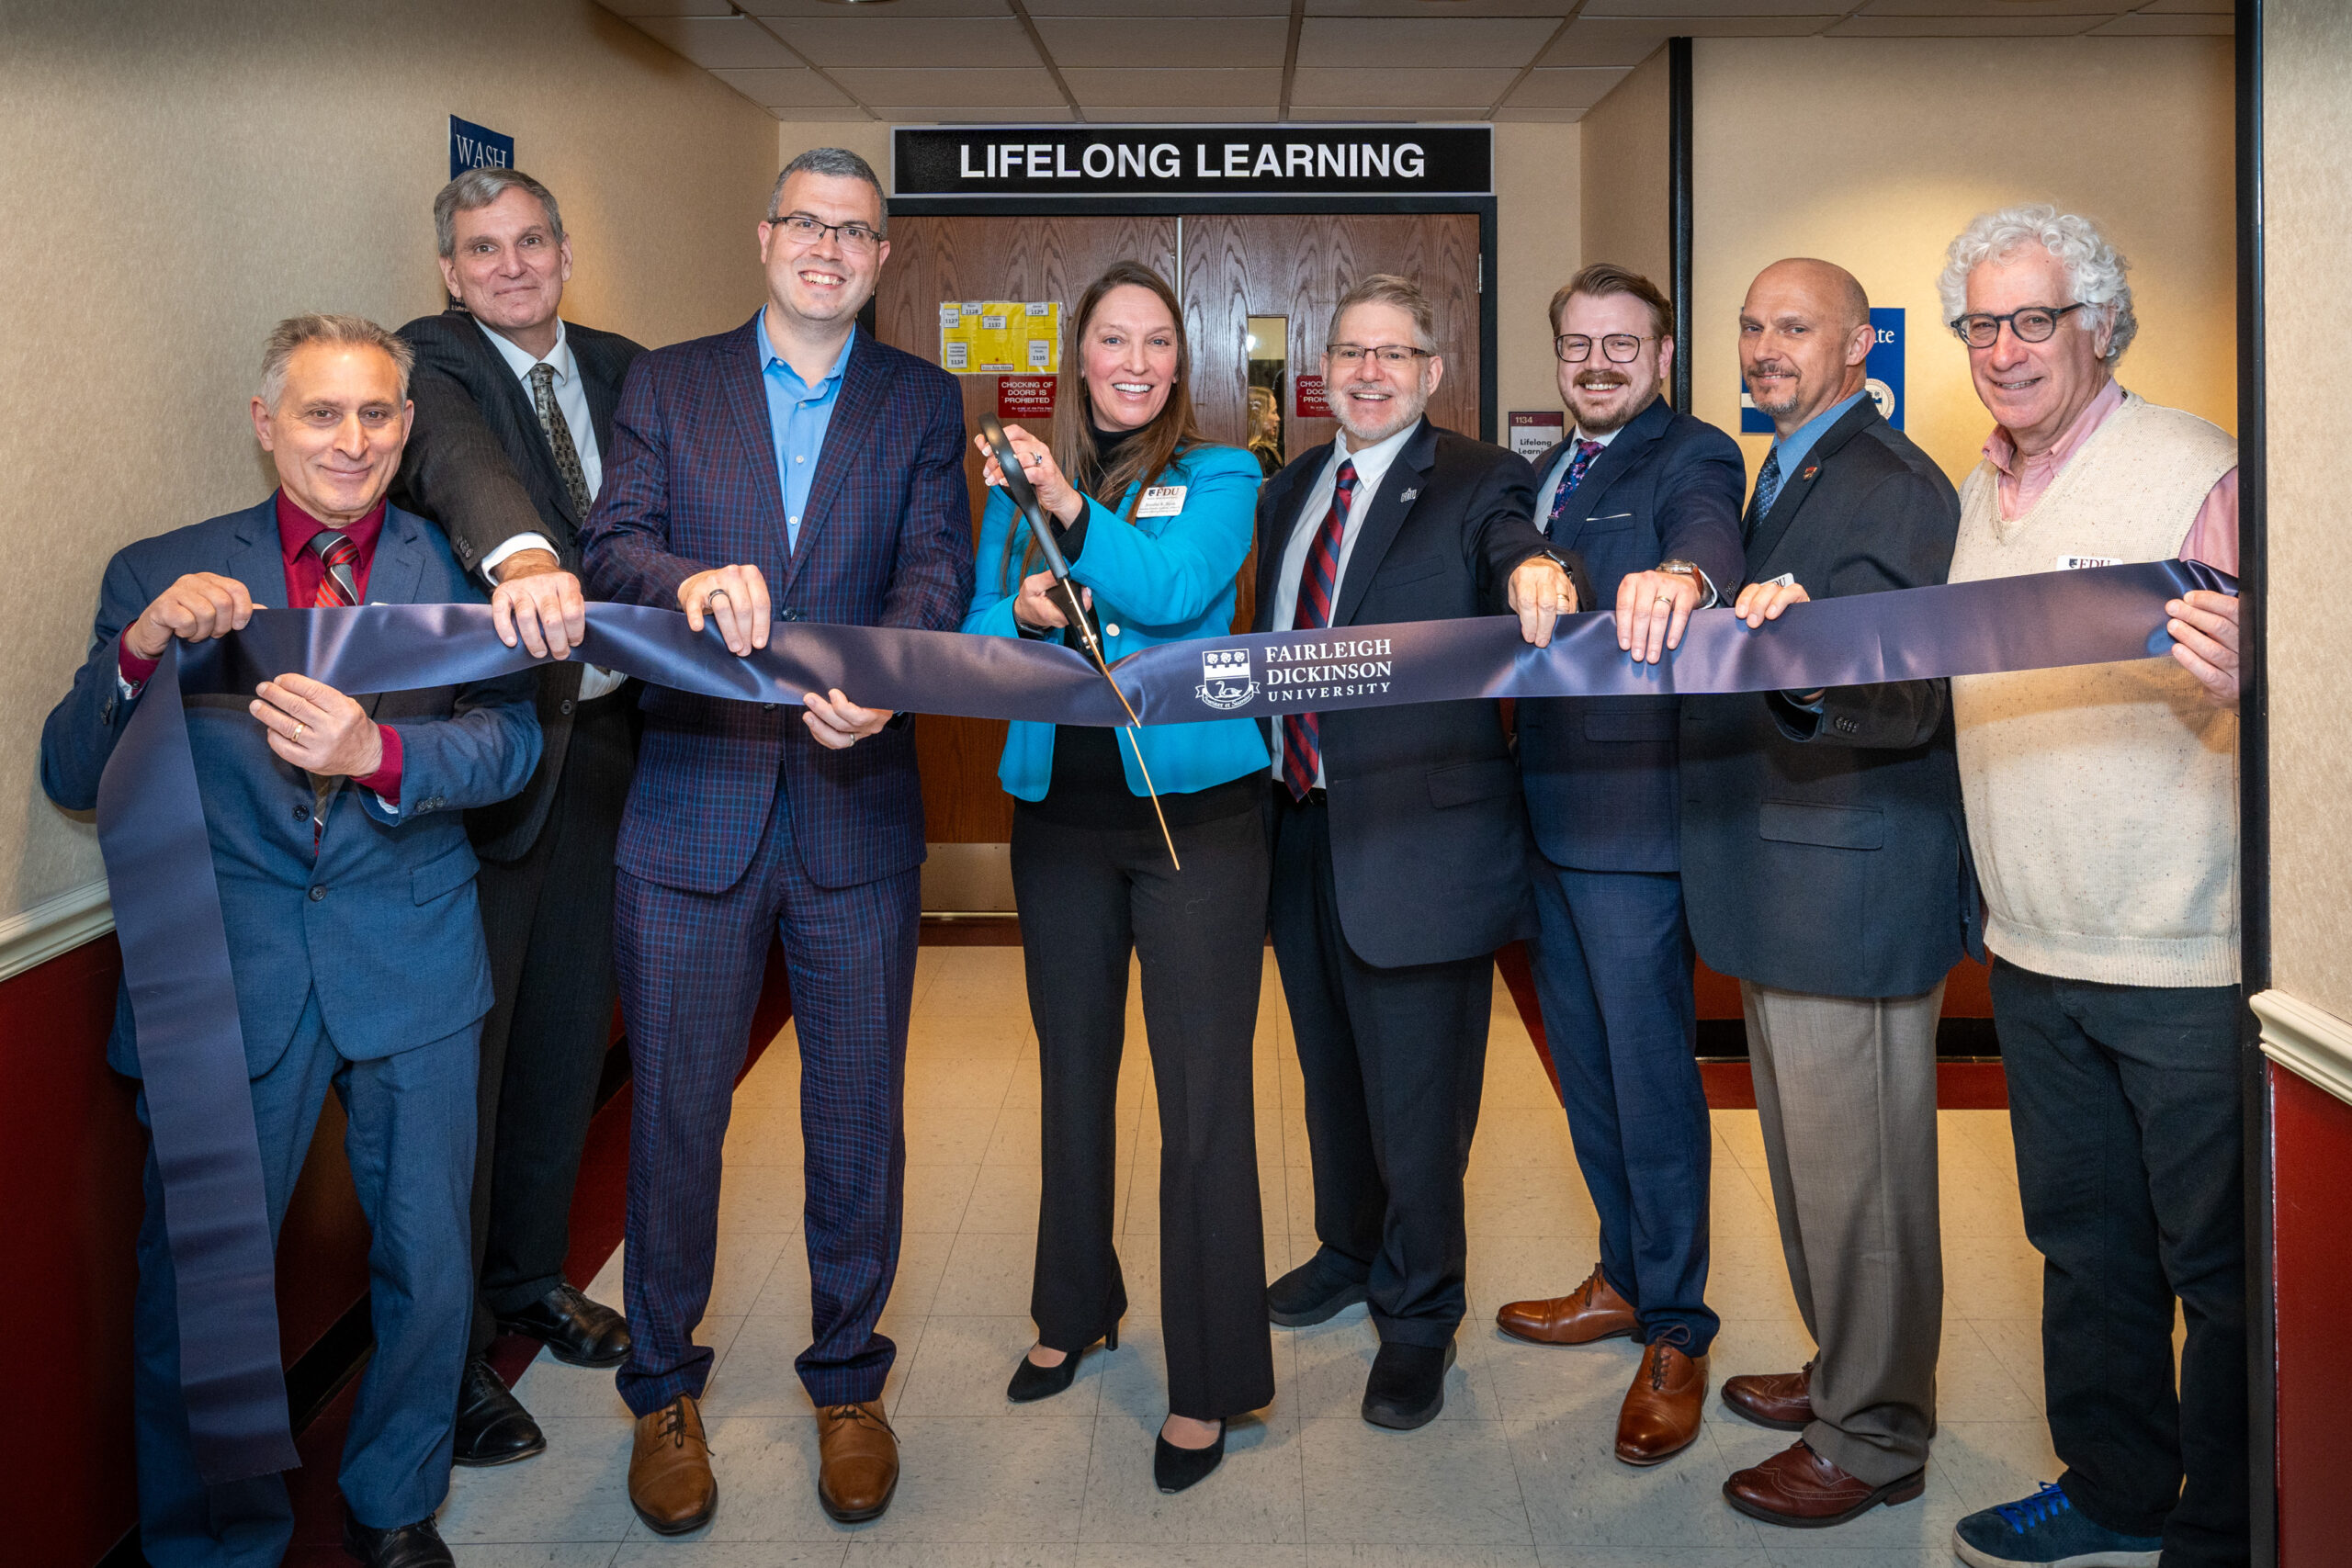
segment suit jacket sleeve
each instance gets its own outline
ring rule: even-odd
[[[449,718],[395,725],[402,750],[401,808],[390,810],[369,791],[357,792],[366,811],[379,821],[394,826],[416,820],[434,811],[490,806],[516,795],[528,783],[540,759],[543,739],[536,710],[537,669],[458,687]]]
[[[1745,464],[1737,446],[1721,432],[1711,430],[1666,477],[1657,501],[1662,559],[1688,559],[1700,567],[1724,604],[1734,600],[1742,585],[1746,568],[1741,513],[1745,484]],[[1584,608],[1613,608],[1591,604],[1579,598]]]
[[[680,585],[710,564],[674,555],[669,548],[669,436],[656,377],[650,373],[651,356],[642,356],[631,366],[613,423],[614,440],[598,498],[580,534],[583,581],[590,598],[676,609]]]
[[[114,555],[103,577],[88,653],[69,691],[45,719],[40,751],[40,774],[43,791],[59,808],[88,811],[96,807],[100,777],[135,708],[137,697],[123,697],[118,680],[119,637],[161,590],[148,588],[126,551]]]
[[[959,627],[974,592],[974,558],[968,493],[964,472],[964,429],[961,393],[952,381],[941,375],[908,494],[899,551],[878,625],[945,632]]]
[[[1854,543],[1833,570],[1821,596],[1832,597],[1944,583],[1957,536],[1957,510],[1947,493],[1916,472],[1890,476],[1860,500],[1853,515],[1865,523],[1854,530]],[[1905,750],[1928,743],[1943,723],[1949,704],[1949,682],[1938,679],[1828,689],[1818,715],[1801,709],[1776,693],[1768,700],[1779,727],[1792,739],[1861,749]]]
[[[464,569],[472,573],[485,556],[519,534],[539,534],[561,549],[561,540],[540,517],[510,457],[461,378],[462,367],[438,333],[409,331],[403,333],[418,355],[411,387],[415,416],[392,492],[394,502],[440,525]]]
[[[1579,554],[1554,547],[1548,537],[1531,522],[1537,485],[1532,466],[1515,454],[1505,454],[1503,460],[1493,463],[1477,479],[1465,508],[1465,525],[1474,564],[1481,574],[1481,595],[1495,613],[1508,610],[1507,592],[1510,572],[1532,557],[1551,552],[1566,564],[1576,592],[1577,610],[1594,609],[1592,586]]]

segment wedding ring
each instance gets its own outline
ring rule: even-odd
[[[306,728],[306,723],[299,720],[291,736],[292,740],[299,744]]]
[[[712,601],[720,598],[729,597],[728,592],[724,588],[714,588],[706,594],[704,604],[706,615],[711,614]]]

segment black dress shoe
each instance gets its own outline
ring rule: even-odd
[[[1204,1479],[1219,1466],[1225,1449],[1226,1423],[1220,1420],[1217,1438],[1208,1446],[1199,1450],[1182,1448],[1169,1442],[1163,1435],[1155,1438],[1154,1477],[1159,1491],[1167,1495],[1183,1491]]]
[[[1007,1388],[1008,1400],[1019,1404],[1035,1402],[1065,1392],[1073,1382],[1084,1348],[1067,1354],[1059,1364],[1048,1367],[1035,1363],[1023,1355]],[[1106,1351],[1114,1351],[1118,1346],[1117,1326],[1115,1323],[1101,1337]]]
[[[502,1382],[483,1357],[469,1357],[461,1380],[454,1432],[452,1461],[458,1466],[487,1467],[516,1461],[542,1453],[547,1446],[544,1435],[530,1414]]]
[[[439,1536],[433,1517],[407,1525],[379,1529],[361,1524],[346,1511],[344,1533],[345,1551],[370,1568],[455,1568],[454,1555]]]
[[[560,1283],[537,1300],[516,1311],[497,1314],[500,1329],[539,1339],[559,1360],[570,1365],[595,1368],[616,1367],[628,1358],[632,1341],[626,1320],[616,1312],[593,1301],[568,1283]]]
[[[1286,1326],[1305,1326],[1324,1322],[1348,1306],[1366,1300],[1365,1285],[1320,1250],[1306,1262],[1273,1281],[1267,1289],[1268,1315],[1274,1324]]]
[[[1363,1418],[1369,1423],[1395,1430],[1411,1430],[1428,1423],[1442,1412],[1444,1401],[1444,1375],[1456,1359],[1456,1347],[1451,1339],[1442,1348],[1383,1342],[1369,1376],[1362,1405]]]

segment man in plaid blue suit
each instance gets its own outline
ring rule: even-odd
[[[820,1416],[821,1505],[846,1523],[887,1509],[898,1479],[897,1448],[879,1400],[895,1347],[874,1330],[897,1269],[902,1213],[904,1055],[913,982],[924,831],[913,741],[904,716],[859,707],[840,691],[807,694],[805,712],[652,687],[644,697],[641,758],[619,838],[616,953],[635,1074],[624,1292],[635,1344],[617,1382],[639,1422],[628,1482],[632,1504],[650,1529],[674,1535],[707,1524],[718,1502],[697,1405],[713,1358],[691,1338],[712,1287],[722,1142],[773,929],[786,948],[800,1049],[814,1338],[796,1364]],[[759,231],[770,299],[746,327],[642,355],[626,379],[606,480],[582,536],[585,582],[593,597],[682,608],[697,632],[711,625],[737,656],[766,645],[773,619],[950,630],[959,626],[974,585],[961,397],[951,376],[854,330],[887,254],[880,183],[855,153],[820,148],[786,167]]]

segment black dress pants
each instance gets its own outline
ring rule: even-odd
[[[1333,874],[1328,807],[1317,795],[1296,803],[1278,785],[1270,911],[1272,938],[1302,1068],[1313,1174],[1317,1234],[1325,1260],[1366,1283],[1371,1316],[1383,1340],[1437,1348],[1451,1341],[1465,1311],[1466,1246],[1464,1179],[1478,1112],[1492,1003],[1492,957],[1398,967],[1368,964],[1351,951],[1342,930]]]
[[[2053,1449],[2067,1468],[2059,1483],[2084,1515],[2113,1530],[2163,1538],[2165,1568],[2246,1563],[2248,1560],[2248,1393],[2237,987],[2131,987],[2052,977],[1996,959],[1990,987],[2008,1089],[2026,1234],[2045,1259],[2042,1321],[2046,1404]],[[2186,1330],[2176,1386],[2173,1334],[2177,1299]]]
[[[480,1057],[479,1126],[472,1201],[472,1243],[478,1280],[470,1349],[480,1355],[495,1337],[497,1315],[518,1310],[563,1281],[569,1212],[609,1039],[616,989],[613,955],[615,848],[635,765],[634,684],[578,705],[561,777],[533,849],[515,862],[482,862],[477,886],[496,999],[484,1023]]]
[[[1266,1406],[1274,1397],[1253,1111],[1252,1057],[1262,962],[1267,862],[1262,823],[1255,810],[1172,829],[1184,868],[1175,871],[1157,829],[1074,827],[1017,809],[1011,847],[1030,1002],[1041,1048],[1043,1181],[1032,1308],[1042,1345],[1074,1354],[1102,1335],[1125,1312],[1126,1297],[1114,1242],[1115,1096],[1123,1048],[1131,949],[1140,960],[1143,1007],[1160,1122],[1160,1291],[1170,1412],[1207,1421]]]

